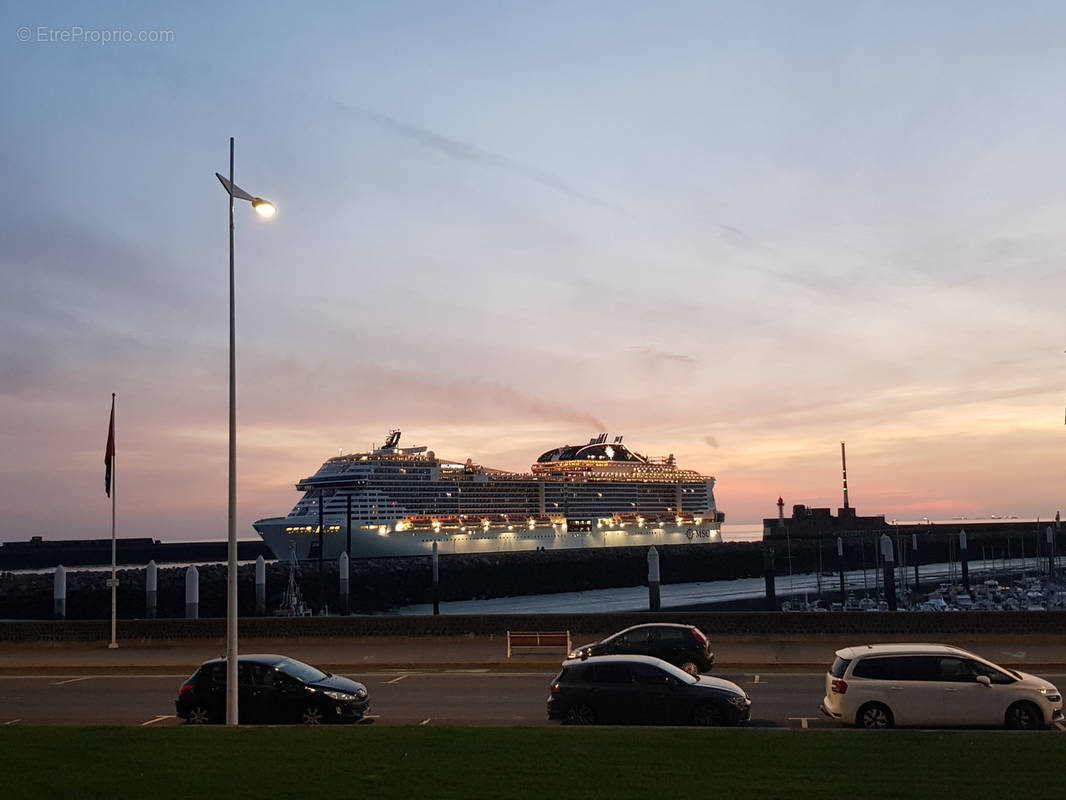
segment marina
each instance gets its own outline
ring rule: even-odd
[[[900,603],[899,611],[940,612],[987,611],[1066,611],[1066,583],[1060,578],[1048,580],[1046,575],[1021,572],[1011,574],[978,566],[972,574],[980,581],[972,586],[972,597],[958,581],[959,565],[944,563],[924,565],[921,573],[931,591],[915,591],[904,582],[899,596],[911,599]],[[648,587],[641,585],[597,590],[447,602],[440,605],[440,614],[547,614],[632,612],[648,610]],[[776,578],[778,595],[786,598],[774,610],[789,612],[866,612],[889,611],[873,570],[846,572],[847,599],[839,602],[838,575],[798,574]],[[660,585],[661,607],[663,611],[724,610],[767,610],[765,579],[752,577],[729,580],[664,584]],[[401,615],[432,614],[432,604],[418,603],[393,609],[390,613]]]

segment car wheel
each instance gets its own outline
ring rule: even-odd
[[[305,725],[321,725],[324,721],[324,713],[316,706],[308,706],[303,709],[300,716],[300,722]]]
[[[870,703],[861,707],[857,715],[856,722],[860,727],[873,729],[888,728],[892,727],[894,723],[893,715],[889,708],[880,703]]]
[[[1043,719],[1039,709],[1029,702],[1017,702],[1009,707],[1005,716],[1005,724],[1008,729],[1017,730],[1035,730],[1043,727]]]
[[[201,705],[196,705],[189,710],[187,720],[188,724],[195,724],[199,725],[208,724],[212,722],[211,714],[207,708]]]
[[[584,703],[575,703],[568,708],[565,715],[565,724],[576,725],[592,725],[596,723],[596,712],[592,707]]]
[[[694,676],[699,674],[699,667],[693,660],[685,660],[678,665],[680,669]]]
[[[725,724],[725,719],[720,707],[710,703],[706,703],[697,707],[694,712],[693,721],[697,726],[719,726]]]

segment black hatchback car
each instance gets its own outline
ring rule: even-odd
[[[238,656],[238,711],[240,724],[276,724],[299,723],[311,725],[335,722],[357,722],[369,711],[369,698],[366,686],[348,678],[331,674],[299,661],[282,655],[262,654]],[[194,724],[221,723],[226,722],[226,700],[227,662],[225,657],[204,662],[180,688],[176,703],[176,715],[186,722]]]
[[[693,676],[662,660],[645,656],[619,656],[615,655],[566,660],[551,686],[547,704],[548,718],[569,724],[624,723],[720,725],[734,725],[749,719],[751,700],[739,685],[724,679],[702,675]]]
[[[691,625],[668,623],[651,623],[629,627],[598,642],[577,647],[569,653],[568,658],[616,654],[646,655],[662,659],[693,675],[709,671],[713,665],[715,657],[708,638],[699,628]]]

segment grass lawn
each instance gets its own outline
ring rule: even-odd
[[[1066,756],[1066,739],[1059,732],[803,731],[737,729],[380,727],[363,725],[315,728],[254,728],[0,727],[0,783],[5,798],[111,797],[400,798],[411,800],[446,798],[663,798],[668,800],[754,798],[899,798],[903,799],[1062,798]]]

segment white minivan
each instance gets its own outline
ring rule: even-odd
[[[965,649],[941,644],[871,644],[837,650],[834,661],[825,677],[825,695],[820,709],[825,715],[844,724],[870,728],[883,728],[895,726],[1003,726],[1014,729],[1041,729],[1063,720],[1063,699],[1057,688],[1045,679],[997,665]]]

